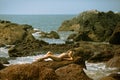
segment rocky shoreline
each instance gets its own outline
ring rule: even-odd
[[[83,69],[85,69],[86,68],[85,61],[91,62],[93,63],[104,62],[106,63],[106,67],[113,67],[118,68],[118,73],[110,74],[109,76],[99,79],[102,80],[118,80],[120,77],[120,73],[119,75],[120,69],[120,23],[120,19],[117,14],[117,21],[115,21],[114,27],[114,29],[112,24],[112,32],[108,35],[110,28],[110,27],[104,30],[103,27],[105,27],[101,24],[99,24],[101,20],[97,22],[95,23],[97,24],[93,24],[95,29],[93,29],[90,25],[89,20],[89,16],[87,23],[85,19],[85,23],[81,24],[81,21],[79,24],[84,28],[83,31],[77,31],[77,34],[72,34],[72,36],[69,36],[68,41],[67,39],[66,44],[50,44],[44,41],[35,39],[32,34],[34,31],[31,25],[23,25],[15,23],[13,23],[9,21],[4,21],[0,20],[0,47],[8,45],[15,45],[9,47],[9,51],[8,52],[10,57],[18,57],[36,55],[41,54],[41,52],[51,51],[57,53],[55,52],[59,53],[64,52],[70,49],[77,48],[78,48],[78,52],[79,54],[74,61],[62,61],[58,62],[54,61],[44,61],[40,62],[36,61],[30,64],[25,64],[11,65],[7,67],[3,65],[5,63],[1,63],[2,61],[0,63],[0,80],[93,80],[87,76]],[[59,38],[59,34],[58,36],[57,33],[52,31],[49,35],[49,33],[42,33],[42,37],[53,38]],[[115,16],[113,12],[109,12],[106,14],[101,12],[97,12],[91,13],[93,12],[88,12],[87,14],[97,15],[99,14],[98,18],[108,15],[109,13],[109,17],[111,15]],[[70,21],[66,21],[61,25],[67,24],[68,27],[68,22],[70,25]],[[103,40],[103,38],[100,33],[105,34]],[[79,48],[82,48],[82,51],[79,51]],[[75,28],[79,28],[78,24]],[[85,12],[83,16],[82,17],[86,15],[86,14]],[[73,25],[71,25],[73,28],[74,23]],[[105,33],[101,32],[105,31]],[[98,33],[95,32],[98,31]]]

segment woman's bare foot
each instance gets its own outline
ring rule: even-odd
[[[46,55],[44,56],[46,57],[52,55],[53,55],[53,53],[49,51],[48,51]]]

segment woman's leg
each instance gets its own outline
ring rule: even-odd
[[[47,57],[50,58],[54,61],[62,61],[62,58],[54,55],[51,55]]]
[[[57,56],[53,55],[53,53],[49,51],[49,53],[48,51],[44,57],[37,60],[38,61],[43,61],[45,59],[50,58],[54,61],[62,61],[62,58]]]

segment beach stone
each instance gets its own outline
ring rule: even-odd
[[[60,68],[55,71],[58,76],[59,76],[61,80],[93,80],[91,79],[87,76],[86,75],[84,71],[83,72],[83,68],[80,67],[82,66],[75,64],[70,64],[66,66]]]
[[[33,64],[22,64],[20,65],[12,65],[6,68],[1,70],[0,73],[0,79],[3,80],[58,80],[58,77],[53,69],[48,68],[44,67],[39,67],[39,65]]]

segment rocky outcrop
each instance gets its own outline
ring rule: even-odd
[[[38,50],[39,53],[41,47],[45,45],[47,45],[49,44],[43,41],[35,40],[25,40],[23,41],[22,42],[17,44],[13,47],[10,48],[8,52],[10,57],[18,57],[25,56],[36,55]]]
[[[55,73],[53,69],[48,68],[44,67],[40,67],[39,65],[31,64],[23,64],[21,65],[13,65],[6,68],[0,71],[0,79],[5,80],[58,80],[58,77]]]
[[[27,25],[21,25],[14,23],[12,23],[8,22],[10,23],[1,22],[0,25],[0,44],[6,44],[10,45],[15,44],[24,40],[29,39],[35,39],[30,35],[32,35],[31,32],[33,29],[31,26]]]
[[[91,57],[88,59],[88,62],[94,62],[92,63],[99,62],[104,62],[110,60],[112,57],[113,59],[114,53],[113,54],[112,50],[104,50],[104,51],[96,53]]]
[[[107,67],[113,67],[120,68],[120,49],[117,49],[115,52],[114,57],[109,60],[106,64]]]
[[[4,57],[0,57],[0,63],[5,64],[9,64],[8,60],[6,60],[8,59]]]
[[[85,73],[83,70],[84,67],[81,65],[85,65],[84,66],[86,65],[82,64],[83,62],[83,60],[80,60],[83,58],[78,58],[80,57],[77,58],[73,61],[62,61],[58,62],[54,61],[49,61],[35,62],[31,64],[26,64],[16,65],[12,65],[4,69],[0,70],[0,79],[4,80],[8,79],[9,80],[74,80],[72,79],[79,80],[79,79],[86,80],[91,80]],[[63,75],[64,74],[66,75]]]
[[[75,64],[70,64],[66,66],[60,68],[55,71],[58,76],[59,76],[61,80],[93,80],[91,79],[90,78],[86,76],[85,71],[84,73],[83,68],[80,67],[82,66]]]
[[[108,61],[106,65],[108,66],[106,67],[113,67],[120,68],[120,56],[118,57],[114,57]]]
[[[14,23],[13,23],[6,21],[1,21],[0,24],[0,46],[9,45],[15,45],[15,46],[10,48],[8,52],[9,52],[9,56],[12,57],[24,56],[33,55],[35,51],[36,53],[40,48],[41,47],[44,45],[46,45],[49,43],[45,43],[47,42],[37,40],[33,37],[32,32],[34,32],[34,31],[32,27],[32,26],[26,24],[22,25]]]
[[[0,62],[0,70],[6,67]]]
[[[120,16],[117,14],[111,11],[105,12],[100,12],[96,10],[89,10],[91,11],[87,11],[83,12],[79,15],[70,20],[68,20],[64,21],[58,30],[61,31],[63,30],[64,31],[72,30],[73,31],[84,32],[88,31],[89,33],[86,35],[91,39],[89,40],[98,41],[109,41],[109,39],[113,32],[115,28],[115,27],[120,20]],[[74,26],[72,25],[80,25],[75,27],[73,28],[75,29],[72,29],[70,28]]]
[[[72,39],[74,41],[94,41],[88,36],[88,32],[78,32],[80,33],[72,34],[70,35],[67,40],[68,40],[68,41]]]
[[[120,22],[119,22],[116,27],[111,37],[110,38],[109,43],[112,44],[119,44],[120,46]]]
[[[58,33],[54,31],[52,31],[49,33],[41,32],[40,35],[41,38],[52,38],[59,39],[60,37]]]
[[[108,76],[102,78],[99,80],[119,80],[120,78],[120,74],[114,73],[112,74],[111,74]]]

